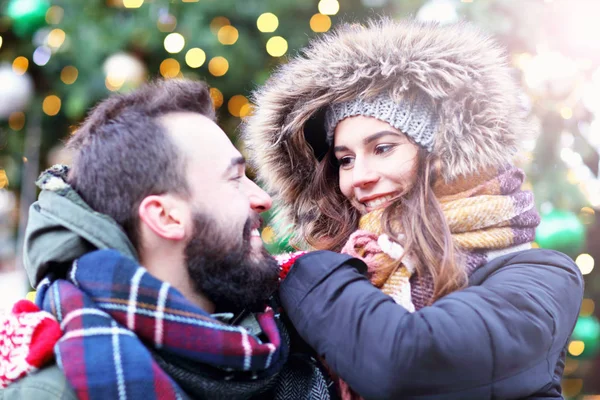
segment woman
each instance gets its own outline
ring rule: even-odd
[[[557,252],[531,248],[539,218],[530,192],[520,190],[525,174],[513,165],[518,143],[528,132],[519,96],[504,54],[493,41],[468,24],[443,26],[414,22],[395,22],[383,19],[367,26],[349,25],[315,40],[301,55],[282,66],[255,96],[256,111],[245,128],[246,141],[259,175],[279,205],[279,226],[291,225],[297,244],[308,248],[340,251],[353,257],[316,251],[298,259],[280,288],[282,302],[299,333],[341,378],[339,388],[344,399],[360,396],[370,399],[414,398],[473,399],[559,398],[566,343],[574,326],[582,299],[583,279],[571,259]]]

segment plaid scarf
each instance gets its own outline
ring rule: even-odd
[[[54,348],[57,363],[80,399],[180,399],[188,397],[178,384],[159,365],[155,359],[179,360],[190,370],[201,371],[217,381],[252,381],[274,377],[287,358],[287,344],[281,340],[271,308],[256,316],[256,320],[266,337],[262,341],[242,327],[226,325],[216,320],[204,311],[191,303],[167,283],[154,278],[144,268],[113,250],[98,250],[82,257],[69,269],[67,279],[43,279],[38,288],[37,303],[56,317],[63,331],[63,335]]]
[[[444,214],[454,241],[464,256],[466,273],[470,276],[477,268],[502,255],[530,248],[535,236],[535,229],[540,222],[540,218],[535,208],[533,194],[529,191],[520,190],[525,176],[523,171],[513,166],[509,166],[499,171],[495,170],[455,181],[450,184],[439,182],[432,187]],[[415,275],[415,263],[408,254],[398,266],[398,260],[404,253],[401,245],[384,234],[381,223],[383,210],[379,209],[362,216],[359,222],[359,229],[351,235],[342,252],[362,259],[368,266],[372,283],[394,299],[398,303],[410,311],[418,310],[431,302],[434,286],[432,277]],[[343,400],[360,398],[342,381],[338,380],[340,390]]]

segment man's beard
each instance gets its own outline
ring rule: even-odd
[[[195,213],[193,217],[194,227],[194,235],[186,247],[185,252],[188,272],[197,292],[201,293],[214,303],[217,312],[236,312],[244,309],[252,311],[264,311],[265,302],[278,287],[279,267],[276,261],[263,247],[259,253],[254,251],[251,242],[251,232],[259,217],[249,218],[245,224],[241,242],[235,232],[227,232],[209,215],[201,213]]]

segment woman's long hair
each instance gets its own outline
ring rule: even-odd
[[[419,147],[416,165],[416,182],[398,199],[386,208],[382,216],[383,229],[391,237],[403,244],[405,252],[417,260],[416,270],[419,276],[431,276],[434,283],[434,292],[432,302],[465,286],[467,281],[467,277],[461,253],[455,247],[446,219],[431,187],[438,175],[433,166],[432,156],[425,150]],[[339,185],[339,172],[337,162],[331,149],[319,164],[311,188],[311,194],[322,214],[319,218],[308,222],[304,228],[305,239],[313,248],[340,251],[352,233],[358,228],[359,212],[341,192]],[[387,276],[400,266],[402,259],[388,267]],[[398,240],[404,234],[404,240]]]

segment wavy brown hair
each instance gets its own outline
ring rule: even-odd
[[[431,302],[466,286],[467,277],[463,261],[463,256],[455,246],[446,219],[433,191],[432,186],[439,175],[433,167],[433,159],[427,151],[419,147],[415,165],[416,179],[413,185],[405,191],[404,195],[387,207],[382,216],[384,231],[391,237],[397,239],[404,234],[403,246],[406,254],[411,254],[417,262],[416,270],[419,276],[431,276],[434,283],[434,293]],[[350,236],[358,227],[359,213],[342,193],[339,187],[339,175],[337,162],[331,149],[319,163],[310,190],[322,214],[320,218],[308,221],[305,226],[305,239],[313,248],[340,251]],[[401,265],[401,260],[388,267],[390,274]],[[411,227],[403,231],[401,227]]]

